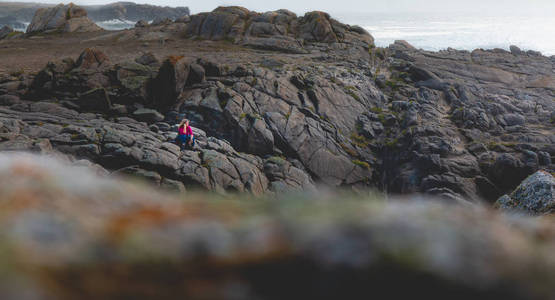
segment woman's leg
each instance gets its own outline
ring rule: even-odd
[[[185,136],[183,135],[178,135],[176,139],[177,145],[181,147],[183,150],[183,147],[186,142]]]

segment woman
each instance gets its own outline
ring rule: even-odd
[[[177,140],[179,145],[181,145],[185,143],[190,146],[194,146],[194,135],[192,129],[189,125],[189,120],[185,119],[183,119],[180,124],[178,128],[178,133]]]

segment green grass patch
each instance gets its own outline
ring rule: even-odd
[[[14,31],[12,32],[11,32],[4,38],[7,39],[11,38],[17,35],[23,34],[23,32],[19,31]]]
[[[280,166],[282,166],[286,164],[286,159],[284,157],[278,156],[273,156],[268,159],[268,161],[269,161],[276,164]]]
[[[383,113],[383,109],[379,107],[372,107],[370,110],[371,112],[376,113],[378,114]]]
[[[358,160],[352,160],[352,161],[355,165],[359,166],[368,170],[370,170],[370,165],[366,162]]]
[[[358,153],[353,149],[342,143],[340,143],[341,148],[348,154],[353,157],[357,157],[358,155]]]
[[[392,149],[396,148],[399,142],[399,139],[397,138],[393,138],[391,139],[387,139],[384,144],[386,148]]]
[[[353,98],[358,101],[360,101],[360,97],[358,95],[355,91],[356,89],[355,90],[351,89],[347,89],[345,90],[346,94],[347,94]]]
[[[354,145],[358,146],[362,148],[366,147],[369,145],[370,141],[365,137],[355,132],[354,132],[352,133],[351,133],[350,137]]]

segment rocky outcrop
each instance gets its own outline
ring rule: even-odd
[[[88,12],[88,16],[92,21],[97,23],[101,22],[118,20],[125,21],[136,22],[140,20],[153,20],[157,17],[175,20],[189,15],[189,9],[186,7],[167,7],[145,4],[139,4],[131,2],[116,2],[104,5],[80,5]],[[5,3],[0,3],[0,26],[8,25],[17,29],[25,29],[25,23],[30,23],[38,9],[46,9],[54,7],[56,5],[35,3],[7,2]]]
[[[369,36],[352,26],[338,24],[326,14],[315,11],[300,18],[285,10],[260,14],[238,7],[228,7],[190,17],[190,21],[138,28],[106,36],[123,41],[143,41],[146,35],[183,39],[184,32],[195,38],[185,41],[196,50],[176,50],[175,55],[152,53],[112,60],[96,49],[87,49],[75,62],[72,58],[50,63],[36,75],[6,78],[0,85],[0,99],[10,111],[10,118],[20,120],[23,115],[20,102],[30,105],[32,101],[62,106],[77,114],[94,114],[99,123],[109,122],[116,127],[130,118],[147,123],[139,129],[149,133],[139,139],[168,141],[173,125],[185,116],[206,135],[205,141],[217,141],[207,154],[202,141],[195,153],[194,167],[171,171],[158,171],[159,164],[146,163],[124,147],[125,159],[114,159],[122,165],[111,166],[109,148],[101,147],[90,159],[112,171],[123,168],[138,167],[145,172],[156,172],[163,179],[182,181],[186,188],[196,185],[215,190],[249,190],[248,177],[261,178],[255,190],[274,192],[286,188],[306,187],[308,182],[355,189],[378,188],[392,194],[426,193],[442,197],[448,201],[495,202],[500,196],[511,192],[528,176],[541,169],[553,172],[555,134],[553,127],[553,60],[536,54],[492,50],[428,52],[416,49],[406,42],[398,41],[387,48],[372,48]],[[288,49],[256,50],[243,42],[254,37],[268,40],[276,38],[295,41],[303,54],[292,54]],[[227,164],[238,157],[248,161],[253,174],[246,177]],[[202,159],[206,155],[228,171],[212,171]],[[65,148],[52,143],[54,150],[84,158]],[[102,126],[94,125],[94,129],[103,135]],[[206,180],[206,172],[217,177]]]
[[[91,19],[95,22],[100,22],[114,20],[126,20],[134,22],[141,20],[153,20],[157,18],[168,19],[174,20],[190,13],[189,8],[185,7],[174,7],[160,6],[145,4],[140,4],[129,2],[117,2],[112,4],[93,6],[83,6],[88,12]]]
[[[28,33],[33,33],[42,32],[46,33],[51,32],[87,32],[103,30],[87,17],[87,13],[85,9],[71,3],[67,5],[60,4],[54,7],[48,8],[41,8],[37,10],[31,22],[26,31]]]
[[[539,171],[530,176],[519,185],[515,191],[509,195],[505,195],[498,199],[495,205],[500,208],[506,210],[519,211],[533,215],[550,214],[555,213],[555,179],[552,174],[550,174],[544,171]]]
[[[237,152],[228,142],[207,136],[202,130],[194,129],[198,145],[189,151],[180,151],[179,147],[172,143],[176,134],[176,128],[162,121],[165,117],[154,110],[144,109],[137,109],[130,116],[150,124],[143,123],[127,117],[118,116],[121,112],[115,103],[100,101],[107,98],[107,90],[99,88],[83,94],[79,98],[62,103],[68,108],[52,102],[29,102],[17,99],[10,107],[0,107],[0,151],[7,152],[19,151],[44,153],[64,157],[68,160],[85,159],[101,166],[114,174],[129,173],[141,175],[159,186],[169,182],[176,186],[212,190],[224,193],[228,191],[250,192],[255,195],[296,190],[309,190],[314,188],[312,179],[304,170],[283,159],[271,158],[265,159],[249,154]],[[105,119],[102,115],[75,111],[76,105],[79,111],[100,111],[111,116],[111,120]]]
[[[380,135],[385,138],[384,161],[381,178],[391,192],[401,193],[422,192],[446,195],[461,195],[465,198],[484,198],[492,202],[505,193],[512,191],[521,181],[541,168],[553,169],[553,163],[555,134],[550,115],[554,108],[553,93],[551,86],[553,61],[546,57],[514,54],[506,51],[457,51],[451,49],[435,53],[418,50],[397,41],[387,49],[376,49],[374,54],[378,57],[389,57],[393,67],[392,72],[384,72],[383,77],[376,76],[376,81],[391,99],[387,109],[378,108],[360,120],[364,134],[373,128],[377,120],[386,128],[379,134],[369,132],[378,140]],[[539,77],[546,79],[536,89],[528,88]]]
[[[44,157],[0,154],[0,198],[3,212],[0,216],[3,254],[8,263],[0,264],[1,274],[11,274],[2,278],[1,299],[27,299],[28,295],[48,295],[49,299],[81,298],[85,294],[88,299],[215,299],[299,299],[379,298],[402,299],[415,294],[441,299],[453,297],[488,299],[550,299],[555,282],[553,219],[547,218],[509,218],[486,208],[444,204],[430,201],[403,201],[320,192],[314,195],[306,194],[289,199],[285,198],[251,201],[236,197],[221,200],[211,199],[213,195],[191,193],[175,195],[162,194],[147,186],[132,185],[117,178],[99,178],[80,162],[74,167]],[[224,168],[229,162],[219,161],[220,152],[208,150],[202,155],[213,160],[207,163]],[[164,183],[156,174],[145,172],[143,176]],[[73,132],[76,128],[70,125],[66,130]]]
[[[245,45],[256,48],[294,53],[307,53],[303,42],[324,43],[343,43],[354,44],[364,47],[373,46],[373,39],[370,34],[360,27],[345,25],[331,18],[328,14],[321,12],[314,12],[308,13],[303,17],[298,17],[293,13],[287,10],[281,10],[263,13],[252,12],[242,7],[220,7],[209,13],[203,13],[192,16],[186,31],[187,36],[213,40],[230,40]]]

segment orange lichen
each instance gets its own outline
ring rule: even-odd
[[[182,56],[169,55],[171,56],[168,56],[167,60],[170,64],[174,65],[180,60],[185,57],[181,55]]]

